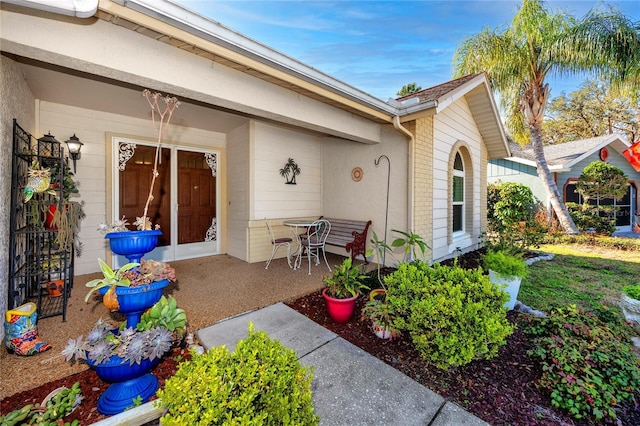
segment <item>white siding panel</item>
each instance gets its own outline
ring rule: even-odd
[[[254,161],[253,166],[254,178],[253,182],[254,206],[251,216],[252,220],[295,217],[300,216],[320,216],[322,211],[322,168],[321,145],[319,140],[316,136],[256,121],[254,139]],[[285,184],[285,178],[281,176],[279,171],[284,167],[290,157],[298,164],[301,171],[300,175],[296,176],[296,185]]]
[[[474,214],[471,229],[466,229],[471,235],[473,244],[478,244],[480,233],[480,193],[481,173],[486,173],[481,166],[481,156],[483,141],[466,102],[462,98],[434,117],[434,172],[433,176],[434,196],[434,204],[433,233],[433,257],[435,261],[451,256],[455,248],[449,247],[448,243],[449,223],[448,218],[449,210],[447,205],[449,185],[448,178],[448,163],[454,145],[460,141],[464,141],[470,150],[471,164],[465,164],[467,172],[473,170],[473,188],[472,193]],[[467,247],[460,247],[464,250]]]
[[[246,125],[231,132],[227,137],[227,153],[228,217],[227,238],[228,236],[227,250],[228,254],[243,260],[248,260],[247,231],[247,223],[249,219],[250,197],[249,175],[250,171],[250,126]]]
[[[107,245],[103,235],[96,230],[98,223],[111,220],[106,210],[107,201],[106,162],[105,150],[107,133],[133,135],[141,139],[155,140],[157,136],[151,122],[122,115],[107,113],[43,101],[39,103],[39,119],[37,137],[49,132],[66,147],[64,141],[74,134],[83,142],[81,159],[77,161],[77,169],[76,178],[79,182],[80,197],[71,198],[77,201],[84,201],[87,215],[81,225],[79,235],[83,245],[83,255],[76,258],[74,269],[76,276],[99,271],[96,258],[105,258]],[[224,135],[171,125],[164,140],[168,144],[172,143],[171,135],[180,135],[177,143],[211,147],[224,145]],[[146,107],[141,99],[141,108]]]

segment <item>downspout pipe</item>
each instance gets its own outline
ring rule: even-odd
[[[414,216],[413,212],[414,206],[413,200],[414,188],[414,169],[415,147],[415,140],[414,136],[407,128],[403,127],[400,121],[400,117],[396,115],[393,118],[392,122],[395,129],[406,136],[407,136],[409,144],[408,155],[408,180],[407,184],[408,188],[407,200],[408,198],[407,221],[409,227],[408,231],[412,232],[415,228],[413,220],[414,220]]]

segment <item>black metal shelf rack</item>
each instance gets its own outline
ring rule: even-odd
[[[62,209],[63,190],[61,187],[57,196],[46,192],[35,192],[29,201],[25,203],[25,190],[29,181],[28,173],[35,159],[41,167],[58,171],[57,181],[62,182],[65,161],[64,150],[59,142],[50,134],[37,139],[22,129],[14,118],[13,125],[13,148],[9,264],[9,310],[30,301],[36,302],[39,318],[43,318],[62,315],[62,320],[66,321],[67,304],[73,284],[73,268],[74,258],[73,247],[70,251],[60,248],[56,240],[58,230],[46,225],[45,219],[51,205],[55,205],[57,209]]]

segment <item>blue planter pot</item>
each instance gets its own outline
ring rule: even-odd
[[[158,365],[161,359],[154,359],[152,362],[147,359],[143,360],[140,364],[129,365],[128,361],[123,364],[123,359],[115,354],[105,363],[96,365],[95,363],[88,359],[86,361],[102,380],[112,383],[103,394],[99,398],[97,407],[99,412],[106,415],[114,415],[122,412],[126,409],[134,406],[134,399],[140,398],[141,402],[145,402],[152,396],[153,396],[158,388],[158,379],[149,372]]]
[[[167,279],[132,287],[116,287],[116,291],[119,307],[118,311],[126,315],[127,318],[126,327],[135,327],[138,323],[143,312],[160,300],[164,289],[169,283]],[[109,287],[103,287],[98,290],[99,294],[103,295],[108,291]]]
[[[159,237],[163,233],[159,230],[140,230],[134,231],[112,232],[105,235],[105,239],[109,239],[110,248],[113,253],[124,256],[131,262],[140,263],[142,256],[151,251],[157,246]]]

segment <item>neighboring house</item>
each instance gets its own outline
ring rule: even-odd
[[[616,226],[619,231],[632,231],[633,219],[638,211],[638,184],[640,180],[640,173],[634,170],[622,154],[630,145],[623,136],[614,134],[560,144],[544,146],[545,157],[552,172],[563,202],[583,203],[582,197],[574,190],[584,167],[595,161],[604,161],[621,169],[627,176],[629,180],[628,193],[620,200],[597,200],[597,204],[618,206]],[[550,203],[545,189],[537,173],[535,158],[531,148],[523,149],[514,143],[510,144],[511,157],[490,160],[488,168],[488,179],[490,184],[497,181],[522,183],[530,187],[535,197],[550,211]]]
[[[98,271],[97,258],[112,259],[102,235],[95,230],[99,222],[116,220],[126,208],[140,216],[146,196],[136,176],[144,176],[147,151],[157,138],[141,90],[145,88],[177,96],[182,103],[173,116],[163,143],[166,215],[163,231],[166,242],[149,256],[173,260],[224,253],[249,262],[265,262],[271,250],[264,218],[269,220],[278,235],[292,232],[281,224],[287,218],[334,217],[373,221],[371,229],[389,241],[392,229],[409,230],[421,235],[430,246],[429,259],[440,260],[478,247],[486,225],[486,175],[488,159],[509,157],[507,142],[487,78],[482,74],[467,76],[395,101],[382,101],[214,22],[172,3],[158,0],[100,0],[96,10],[73,17],[0,2],[0,85],[1,185],[6,195],[10,189],[12,119],[37,138],[49,132],[62,142],[74,134],[84,143],[76,174],[86,214],[80,234],[85,249],[74,265],[76,275]],[[0,273],[6,274],[9,210],[8,201],[1,210],[3,228]],[[290,157],[301,169],[296,185],[287,185],[279,172]],[[374,162],[384,155],[390,159],[390,168],[383,159],[377,167]],[[1,295],[6,304],[6,275]],[[49,3],[42,0],[22,4]]]

